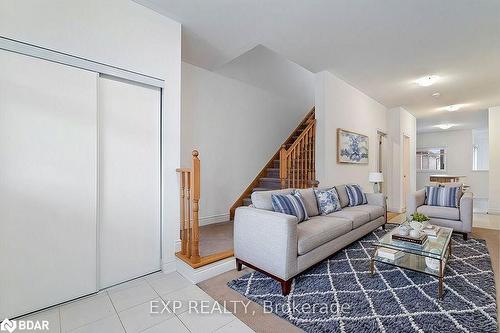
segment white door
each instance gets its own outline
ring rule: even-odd
[[[0,50],[0,318],[13,317],[97,291],[96,255],[96,200],[97,74],[90,72],[6,51]]]
[[[98,107],[99,111],[99,188],[100,232],[100,288],[107,287],[160,269],[160,89],[108,77],[99,77]]]

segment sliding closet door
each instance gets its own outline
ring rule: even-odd
[[[99,194],[101,242],[100,247],[100,287],[107,287],[160,269],[160,89],[107,77],[99,77]]]
[[[96,200],[97,74],[86,71],[6,51],[0,50],[0,318],[16,316],[94,292],[97,288],[96,257]]]

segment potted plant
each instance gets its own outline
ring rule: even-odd
[[[416,238],[420,236],[421,230],[425,228],[427,225],[430,218],[425,215],[421,213],[415,212],[415,213],[411,215],[410,219],[411,219],[410,225],[412,229],[410,232],[410,236]]]

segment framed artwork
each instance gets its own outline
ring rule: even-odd
[[[369,138],[368,136],[353,132],[338,128],[337,131],[337,163],[362,164],[367,164],[369,155]]]

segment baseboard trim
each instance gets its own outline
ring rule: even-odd
[[[236,263],[234,257],[230,257],[202,267],[194,269],[179,258],[176,259],[176,270],[188,280],[195,284],[211,278],[236,268]]]
[[[487,212],[488,214],[495,215],[500,215],[500,209],[489,208]]]
[[[211,215],[213,216],[200,217],[199,220],[199,224],[200,226],[204,226],[217,223],[226,222],[230,220],[230,215],[228,212],[227,214]]]

